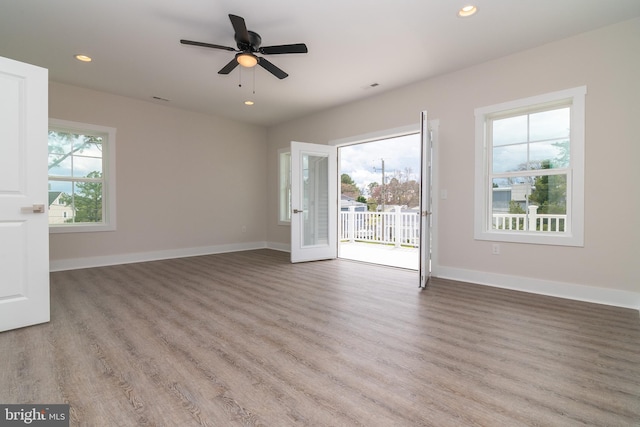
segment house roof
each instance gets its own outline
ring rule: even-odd
[[[48,206],[51,206],[54,201],[62,194],[62,192],[56,191],[49,191],[48,196],[49,201],[48,202]]]

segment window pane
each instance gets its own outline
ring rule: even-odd
[[[71,167],[72,169],[71,157],[66,157],[60,154],[49,154],[48,166],[49,168],[49,175],[56,176],[62,176],[67,177],[71,176]]]
[[[77,153],[77,154],[88,157],[93,157],[102,158],[102,137],[87,136],[83,136],[82,139],[83,143]]]
[[[531,190],[531,186],[529,177],[519,177],[515,178],[504,178],[494,179],[492,183],[492,228],[502,230],[525,230],[526,224],[527,199]]]
[[[570,131],[570,107],[536,113],[530,115],[530,141],[536,141],[550,139],[568,138]]]
[[[304,246],[313,246],[328,243],[328,225],[329,221],[328,216],[327,196],[328,192],[328,170],[329,164],[327,156],[319,156],[303,154],[303,203],[304,215],[303,220]],[[320,205],[315,201],[321,200]]]
[[[58,181],[49,181],[49,224],[93,223],[97,223],[102,222],[102,183],[86,182]]]
[[[529,200],[529,204],[538,206],[538,213],[551,214],[566,214],[567,188],[567,176],[563,174],[559,175],[548,175],[535,177],[534,184]]]
[[[569,140],[562,140],[560,141],[554,141],[536,142],[530,144],[530,158],[529,169],[552,169],[569,167]]]
[[[526,169],[527,161],[527,144],[520,144],[516,145],[512,145],[493,148],[493,158],[492,160],[493,164],[492,168],[494,173],[500,173],[504,172],[522,170]]]
[[[279,156],[280,191],[279,196],[279,220],[283,222],[289,222],[291,219],[291,187],[290,178],[291,172],[290,168],[291,162],[291,156],[290,152],[282,152]]]
[[[62,224],[71,222],[73,219],[73,210],[71,206],[71,196],[73,189],[72,183],[68,181],[49,181],[49,201],[48,224]]]
[[[75,176],[86,176],[88,172],[95,171],[101,172],[102,144],[103,138],[99,136],[83,135],[54,131],[50,131],[48,139],[49,163],[49,170],[50,175],[61,176],[71,176],[72,168]]]
[[[492,180],[492,228],[500,230],[555,232],[564,232],[566,228],[567,188],[567,177],[564,173],[556,175],[525,176],[510,178],[498,178]]]
[[[492,125],[493,145],[498,146],[508,144],[518,143],[527,141],[527,115],[511,117],[508,118],[493,120]]]
[[[102,183],[90,182],[79,182],[74,184],[73,205],[75,213],[73,222],[78,223],[97,223],[102,221]]]
[[[97,158],[80,156],[76,155],[77,156],[73,156],[73,177],[88,177],[92,173],[101,175],[102,171],[102,158]]]

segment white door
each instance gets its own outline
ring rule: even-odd
[[[337,258],[337,147],[297,142],[291,142],[291,204],[292,208],[291,223],[291,263]]]
[[[421,215],[420,228],[420,252],[419,275],[419,285],[422,289],[426,287],[431,275],[431,221],[432,217],[431,196],[431,175],[432,167],[431,163],[432,149],[431,133],[428,124],[427,111],[421,112],[421,180],[420,211]]]
[[[49,321],[50,311],[49,301],[48,196],[47,140],[48,126],[48,70],[0,57],[0,331],[12,329]]]

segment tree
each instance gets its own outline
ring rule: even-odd
[[[101,180],[102,176],[102,172],[92,171],[85,177],[87,178],[101,181],[86,181],[75,183],[75,190],[73,195],[62,194],[60,198],[61,202],[67,206],[71,206],[74,211],[74,217],[68,221],[79,223],[84,222],[89,223],[102,222],[102,184]]]
[[[355,185],[355,183],[351,177],[347,174],[342,174],[341,177],[341,183],[345,184],[354,185]]]
[[[102,152],[102,137],[90,135],[81,135],[49,130],[48,135],[48,146],[49,158],[48,169],[50,170],[63,163],[68,158],[76,153],[81,153],[93,145]]]
[[[538,206],[538,214],[566,214],[566,198],[567,186],[566,175],[561,175],[542,175],[535,178],[533,191],[529,197],[529,204]],[[540,169],[550,169],[552,164],[548,161],[543,161]]]
[[[347,174],[341,174],[341,195],[346,196],[353,199],[357,199],[362,195],[356,184],[351,177]]]
[[[410,207],[415,207],[419,205],[419,183],[412,178],[411,168],[407,168],[404,172],[395,172],[389,182],[383,186],[376,183],[370,184],[369,188],[371,196],[370,200],[377,205],[402,205]]]

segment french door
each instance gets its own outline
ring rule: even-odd
[[[337,207],[338,203],[337,190],[337,148],[333,146],[296,142],[291,142],[291,263],[337,258]]]
[[[46,69],[0,57],[0,332],[49,321],[50,314],[49,287],[48,197],[47,186],[48,73]]]
[[[431,248],[432,204],[431,194],[432,170],[432,144],[431,133],[428,122],[427,111],[421,112],[421,176],[420,213],[421,217],[420,226],[419,288],[426,288],[431,275]]]

